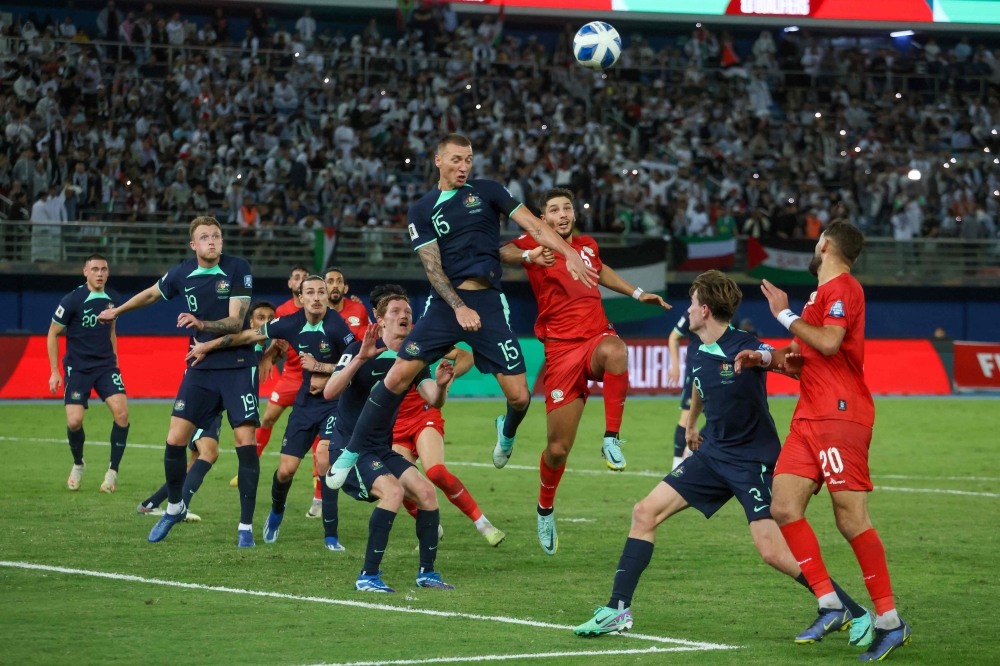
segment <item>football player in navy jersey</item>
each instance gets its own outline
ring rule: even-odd
[[[691,304],[688,310],[689,327],[700,339],[697,348],[689,351],[688,359],[694,390],[686,432],[687,444],[694,452],[663,479],[653,491],[633,508],[631,528],[617,568],[612,594],[607,606],[598,609],[589,621],[575,628],[576,635],[592,636],[629,630],[634,623],[630,607],[640,576],[651,560],[657,527],[673,515],[692,506],[709,518],[735,496],[743,507],[755,546],[766,563],[810,588],[770,512],[772,476],[781,446],[767,401],[766,370],[770,364],[772,348],[750,334],[729,325],[743,297],[736,283],[717,270],[708,271],[697,277],[690,290]],[[821,640],[825,634],[850,628],[852,613],[842,608],[839,615],[821,615],[821,619],[795,640],[807,644]],[[737,372],[736,357],[742,350],[760,351],[763,359],[759,366]],[[856,617],[868,617],[834,582],[840,598],[858,610]],[[703,408],[707,423],[702,436],[696,427]],[[792,371],[785,365],[778,370]]]
[[[460,134],[447,134],[438,143],[435,163],[440,172],[438,184],[408,209],[408,230],[414,250],[419,254],[432,288],[418,326],[412,330],[387,376],[374,387],[349,444],[336,463],[326,481],[339,489],[354,465],[367,432],[382,424],[399,406],[412,381],[423,368],[448,354],[457,342],[465,342],[471,346],[479,372],[495,375],[507,401],[506,415],[496,418],[497,441],[492,458],[495,466],[502,469],[510,458],[516,430],[526,413],[530,400],[522,351],[509,323],[509,308],[500,287],[502,271],[499,257],[500,215],[506,215],[525,230],[543,246],[564,256],[569,274],[591,288],[596,286],[597,274],[565,240],[511,196],[501,184],[488,180],[469,180],[473,156],[470,140]]]
[[[674,436],[674,451],[672,468],[676,468],[683,459],[686,451],[686,428],[691,406],[692,387],[690,369],[690,358],[685,364],[685,372],[681,398],[680,415]],[[690,323],[688,315],[684,314],[679,320],[671,332],[668,339],[668,346],[671,358],[671,364],[668,375],[669,382],[673,383],[679,381],[680,367],[679,341],[684,337],[688,338],[687,350],[689,354],[696,349],[700,342],[697,335],[690,330]]]
[[[300,355],[316,359],[332,368],[349,344],[354,343],[354,335],[340,314],[328,305],[328,295],[324,279],[316,274],[302,280],[299,288],[302,308],[290,315],[279,317],[259,327],[204,343],[196,342],[187,357],[194,367],[200,367],[231,346],[259,343],[269,339],[283,339]],[[303,379],[285,429],[279,466],[272,479],[272,508],[263,528],[264,543],[274,543],[278,538],[287,499],[294,475],[306,453],[311,449],[314,439],[319,435],[321,444],[316,450],[318,468],[325,474],[328,465],[327,448],[322,440],[327,440],[337,418],[337,401],[326,400],[320,394],[330,372],[318,373],[303,364]],[[324,520],[326,548],[336,551],[344,550],[339,543],[337,531],[336,489],[326,489],[333,497],[323,496],[325,508],[328,500],[334,503],[329,509],[332,519]]]
[[[129,425],[127,398],[117,359],[117,341],[114,319],[99,322],[98,315],[104,310],[113,308],[122,301],[116,291],[106,287],[110,269],[105,258],[97,253],[86,258],[83,269],[86,282],[63,298],[53,316],[48,333],[47,348],[51,372],[49,388],[55,396],[64,382],[58,366],[58,336],[65,331],[67,340],[63,365],[65,376],[64,402],[67,416],[67,435],[74,463],[67,481],[68,489],[75,491],[79,489],[85,466],[83,455],[85,435],[83,427],[84,416],[92,390],[108,405],[113,417],[110,465],[100,489],[104,493],[115,492],[119,465],[126,447]]]
[[[252,344],[220,350],[196,368],[188,367],[174,403],[164,460],[168,497],[167,511],[150,533],[149,542],[162,541],[173,525],[184,519],[186,511],[181,495],[187,468],[185,450],[197,428],[208,429],[220,409],[224,409],[233,430],[239,464],[240,520],[237,533],[239,547],[253,547],[252,525],[260,470],[253,434],[259,422],[257,361]],[[249,265],[244,259],[222,253],[223,242],[220,222],[211,217],[199,215],[190,224],[190,246],[196,256],[170,269],[156,284],[141,292],[119,307],[105,310],[100,314],[100,321],[110,322],[122,314],[148,306],[162,299],[184,298],[188,311],[178,316],[178,327],[193,329],[192,342],[205,342],[220,336],[231,336],[243,331],[252,293],[253,281]]]

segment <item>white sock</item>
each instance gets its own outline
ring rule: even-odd
[[[891,630],[899,627],[902,624],[895,608],[883,614],[877,615],[875,624],[877,629]]]
[[[481,534],[485,534],[492,526],[490,522],[484,514],[480,518],[473,522],[477,529]]]
[[[176,515],[182,513],[184,509],[184,503],[183,501],[179,503],[168,503],[166,511],[168,515]]]
[[[674,469],[685,459],[681,456],[674,456],[673,459],[672,469]]]
[[[250,524],[239,523],[238,530],[243,530],[252,531],[252,525]]]
[[[844,607],[836,592],[830,592],[818,598],[819,606],[822,609],[840,609]]]

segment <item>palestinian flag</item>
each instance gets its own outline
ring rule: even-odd
[[[807,271],[815,250],[815,241],[793,239],[789,240],[773,239],[761,241],[750,237],[747,242],[747,268],[751,277],[767,280],[776,284],[789,284],[816,285],[816,278]]]
[[[314,249],[314,259],[315,269],[317,274],[322,274],[325,267],[329,265],[330,259],[336,246],[336,228],[322,228],[320,229],[314,229],[315,238]]]
[[[666,296],[666,242],[659,238],[645,239],[634,245],[616,246],[609,244],[600,248],[601,261],[611,267],[628,282],[648,292]],[[649,306],[627,296],[599,286],[605,311],[609,320],[613,322],[624,322],[656,317],[663,313],[661,309]]]
[[[734,264],[736,248],[736,240],[730,235],[711,237],[675,237],[673,251],[673,264],[676,271],[701,272],[711,269],[731,268]]]

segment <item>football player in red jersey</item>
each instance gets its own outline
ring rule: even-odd
[[[287,407],[292,406],[302,381],[302,370],[298,355],[294,349],[290,349],[286,341],[274,341],[280,355],[284,355],[284,362],[279,380],[271,394],[255,436],[258,458],[269,443],[273,427]],[[302,308],[300,286],[303,279],[309,275],[309,270],[298,264],[291,271],[287,284],[292,294],[292,298],[278,306],[275,312],[276,317],[289,316]],[[238,487],[238,475],[230,481],[230,486]]]
[[[864,378],[865,301],[862,286],[849,272],[864,246],[863,233],[844,219],[832,222],[819,238],[810,270],[820,283],[799,317],[790,310],[787,295],[765,280],[762,287],[774,316],[795,336],[789,347],[773,352],[770,364],[800,364],[801,394],[792,419],[792,425],[774,471],[771,511],[813,591],[819,599],[819,616],[845,610],[830,581],[816,536],[804,516],[809,500],[826,482],[838,528],[854,550],[875,608],[874,631],[870,647],[859,659],[863,661],[879,660],[910,641],[910,627],[899,618],[895,606],[884,548],[867,512],[868,493],[873,490],[868,462],[875,413],[874,404]],[[737,358],[738,368],[762,364],[761,353],[745,351]]]
[[[447,469],[444,463],[444,420],[440,410],[428,404],[414,387],[406,394],[400,407],[393,431],[393,449],[413,464],[419,457],[426,475],[433,484],[442,490],[451,502],[465,514],[493,547],[499,546],[505,538],[505,534],[490,523],[462,482]],[[457,347],[443,357],[453,363],[455,380],[473,368],[473,354]],[[403,500],[404,507],[416,519],[418,509],[417,504],[410,500]]]
[[[362,340],[371,321],[367,309],[361,301],[354,296],[348,298],[349,285],[342,270],[333,266],[325,274],[325,282],[327,287],[329,306],[341,315],[358,340]]]
[[[501,262],[508,264],[524,264],[538,303],[538,316],[535,327],[536,337],[545,344],[545,376],[548,443],[540,462],[541,483],[538,507],[538,537],[546,554],[555,554],[558,544],[553,513],[554,496],[575,438],[589,390],[588,381],[603,381],[606,428],[601,452],[610,470],[621,471],[626,467],[619,434],[628,385],[628,355],[626,345],[616,334],[604,311],[599,290],[589,289],[569,276],[563,258],[548,251],[527,234],[501,247]],[[601,262],[597,243],[587,235],[573,236],[575,217],[572,191],[554,187],[540,199],[543,220],[577,251],[585,264],[599,273],[599,285],[649,304],[670,309],[660,296],[636,288]]]

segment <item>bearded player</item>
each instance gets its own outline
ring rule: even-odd
[[[619,472],[627,467],[619,437],[628,384],[628,354],[626,345],[616,334],[604,311],[599,290],[591,289],[569,278],[564,260],[549,251],[528,235],[523,235],[501,248],[501,262],[508,264],[524,263],[540,309],[534,330],[537,338],[545,344],[545,376],[548,442],[540,462],[540,485],[537,526],[540,543],[547,554],[554,555],[558,547],[553,508],[555,494],[573,444],[589,391],[588,381],[603,382],[606,426],[601,452],[609,469]],[[572,191],[555,187],[544,194],[540,203],[543,221],[568,243],[585,264],[598,272],[598,284],[647,304],[671,309],[661,297],[631,285],[600,259],[597,243],[589,236],[573,234],[575,219]]]
[[[438,143],[434,162],[440,172],[437,185],[408,209],[410,242],[422,261],[432,289],[418,327],[413,329],[384,379],[376,383],[343,454],[338,459],[325,480],[330,487],[339,488],[345,482],[371,432],[377,431],[389,422],[418,373],[447,354],[459,342],[465,341],[473,350],[477,370],[495,376],[507,400],[507,413],[496,418],[497,441],[493,453],[494,466],[502,469],[511,457],[516,431],[530,404],[523,354],[509,323],[509,307],[500,286],[502,271],[499,259],[500,218],[503,214],[530,233],[542,245],[564,256],[569,280],[580,280],[585,287],[593,287],[597,271],[585,265],[578,253],[519,202],[498,182],[482,179],[469,181],[474,156],[469,139],[459,134],[447,134]]]
[[[865,245],[862,233],[847,221],[834,221],[819,238],[809,270],[819,281],[800,318],[789,309],[787,294],[765,280],[761,288],[776,319],[795,336],[790,346],[773,352],[773,365],[801,356],[801,391],[789,433],[775,467],[771,512],[818,600],[820,616],[843,608],[843,602],[833,588],[816,537],[804,514],[809,502],[825,482],[829,491],[837,526],[854,551],[875,608],[875,635],[869,649],[858,658],[862,661],[880,660],[911,641],[911,629],[896,612],[883,544],[871,522],[867,509],[868,493],[872,491],[868,459],[875,413],[873,400],[864,380],[865,299],[862,287],[849,271]],[[759,352],[746,350],[736,358],[743,368],[765,364]]]

